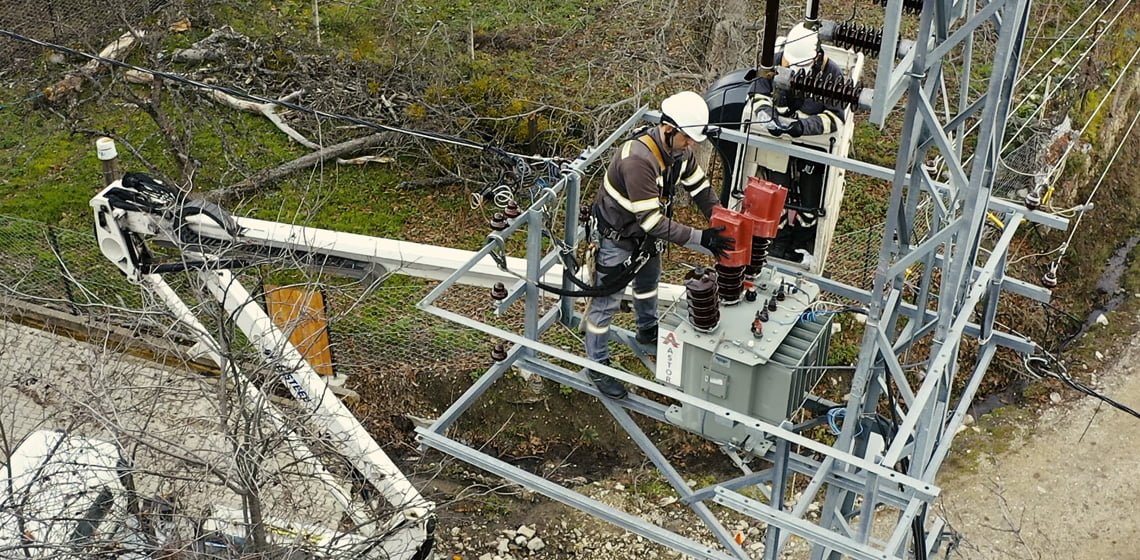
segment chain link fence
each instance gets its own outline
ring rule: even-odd
[[[335,374],[348,377],[348,384],[374,400],[395,399],[406,409],[429,414],[427,402],[415,403],[413,384],[428,373],[450,379],[480,372],[489,364],[491,344],[487,336],[424,313],[414,306],[435,284],[406,276],[391,276],[383,279],[353,280],[312,271],[262,267],[243,270],[238,278],[259,300],[268,285],[286,285],[322,292]],[[167,332],[174,319],[140,287],[132,284],[99,252],[95,235],[19,218],[0,216],[0,294],[84,317],[106,325]],[[469,315],[491,317],[491,301],[486,290],[459,286],[449,296],[449,301]],[[175,274],[164,277],[207,326],[216,325],[215,311],[203,306],[187,275]],[[498,319],[507,327],[518,325],[521,306]],[[376,416],[375,422],[386,423],[389,419]]]
[[[110,0],[5,0],[0,11],[0,28],[38,39],[68,46],[92,49],[96,52],[111,39],[139,23],[156,10],[171,3],[154,0],[144,1]],[[41,47],[0,37],[0,70],[25,68],[48,54]]]

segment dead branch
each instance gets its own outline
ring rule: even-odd
[[[207,37],[194,43],[188,48],[174,50],[171,54],[171,61],[181,63],[199,63],[219,60],[225,57],[226,52],[225,43],[230,42],[237,42],[247,45],[251,43],[250,39],[228,26],[224,26],[215,30]]]
[[[211,195],[219,197],[226,197],[244,193],[265,184],[273,182],[297,171],[318,165],[323,162],[388,142],[395,138],[397,134],[390,132],[381,132],[326,147],[270,169],[264,170],[245,180],[226,188],[211,191]]]
[[[106,67],[98,60],[93,59],[86,63],[75,72],[67,75],[58,82],[44,90],[43,94],[47,101],[53,103],[63,99],[70,94],[80,91],[84,82],[94,77]],[[101,50],[98,55],[103,58],[117,60],[129,53],[143,36],[142,31],[137,34],[129,32],[124,34]]]
[[[259,114],[270,120],[276,127],[298,143],[313,150],[320,150],[321,146],[309,140],[303,135],[289,125],[278,111],[280,106],[276,103],[260,103],[239,98],[214,89],[206,89],[205,94],[210,98],[222,104],[241,111]],[[154,82],[155,76],[146,72],[131,70],[123,74],[128,82],[140,84],[148,84]],[[299,90],[279,99],[280,102],[289,102],[302,95],[305,91]]]

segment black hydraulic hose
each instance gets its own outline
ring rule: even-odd
[[[779,0],[766,0],[764,33],[762,45],[760,64],[761,68],[770,69],[775,68],[775,43],[778,30],[779,14]]]

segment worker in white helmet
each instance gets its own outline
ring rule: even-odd
[[[797,262],[809,257],[814,248],[816,226],[822,206],[826,176],[826,166],[791,156],[781,168],[762,167],[760,171],[767,180],[786,186],[789,190],[785,211],[781,218],[780,231],[770,250],[771,256]],[[762,127],[770,134],[779,137],[786,134],[792,138],[832,134],[841,128],[845,119],[843,107],[789,94],[774,100],[772,80],[761,77],[753,81],[750,91],[749,107],[745,109],[745,126]],[[844,77],[841,68],[829,59],[820,47],[818,33],[801,23],[790,30],[776,58],[784,68],[838,78]]]
[[[695,158],[693,148],[704,140],[710,112],[705,101],[697,92],[685,91],[668,97],[661,104],[661,124],[640,131],[618,148],[608,168],[592,209],[599,241],[596,263],[595,287],[628,282],[631,276],[637,325],[636,341],[655,351],[657,339],[657,289],[661,272],[658,241],[666,241],[718,256],[733,247],[733,239],[721,234],[723,227],[699,229],[674,221],[671,209],[672,196],[679,183],[708,220],[719,201],[704,171]],[[593,297],[586,314],[585,352],[590,359],[608,365],[610,355],[608,346],[610,323],[620,304],[621,290],[610,295]],[[589,377],[604,395],[613,398],[624,398],[628,391],[619,381],[590,370]]]

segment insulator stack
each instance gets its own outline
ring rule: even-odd
[[[826,102],[832,102],[845,107],[849,105],[858,105],[860,94],[863,89],[862,84],[845,77],[821,72],[814,73],[809,70],[800,70],[792,73],[790,82],[792,90],[806,97]]]
[[[686,294],[688,305],[689,321],[693,328],[701,332],[708,333],[716,329],[719,325],[720,314],[719,310],[717,272],[703,268],[696,268],[686,275],[685,280]]]
[[[746,266],[733,267],[727,266],[718,263],[715,267],[717,275],[717,281],[719,298],[724,305],[733,305],[737,304],[741,301],[744,288],[744,282]]]
[[[925,0],[903,0],[903,11],[915,15],[920,14],[924,6]],[[880,5],[885,7],[888,3],[889,0],[879,0]]]
[[[850,22],[844,22],[837,25],[834,30],[832,40],[835,45],[871,55],[877,55],[881,48],[883,35],[882,30]]]
[[[745,271],[746,276],[750,278],[755,278],[766,264],[771,244],[771,239],[754,236],[752,240],[752,249],[751,260]]]

